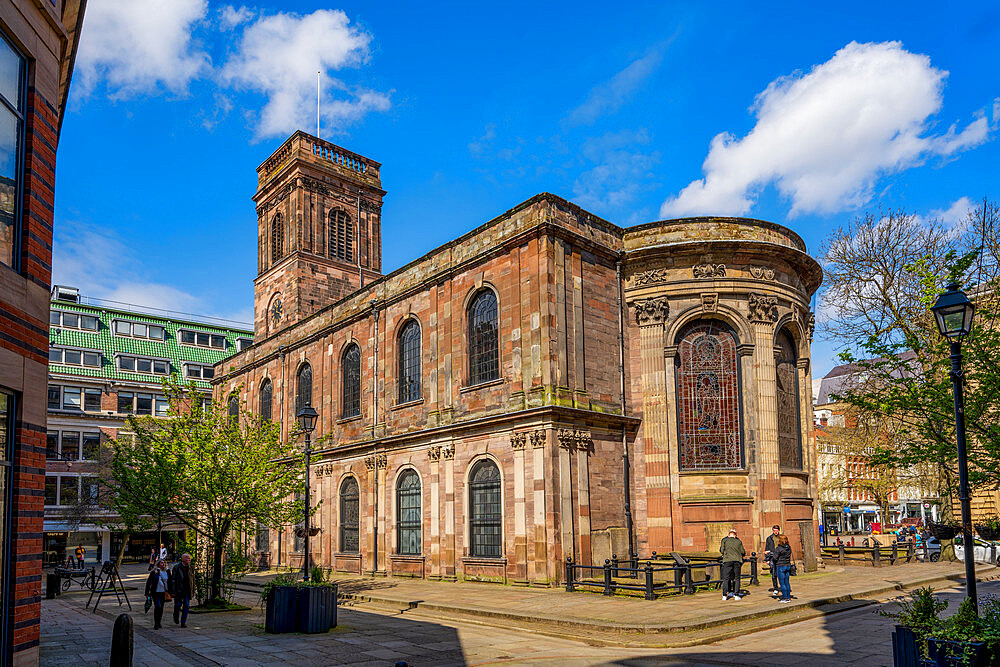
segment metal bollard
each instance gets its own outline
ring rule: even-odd
[[[684,568],[685,586],[684,594],[694,595],[695,589],[693,582],[692,571],[690,564],[686,564]]]
[[[619,563],[618,559],[617,554],[612,554],[611,562],[613,573],[612,577],[620,577],[619,567]]]
[[[653,569],[650,563],[647,563],[644,569],[645,579],[645,599],[650,600],[654,600],[653,583]]]
[[[613,587],[612,572],[610,563],[610,559],[606,559],[604,567],[604,589],[603,594],[606,596],[613,596]]]
[[[115,622],[113,630],[110,663],[111,667],[132,667],[133,661],[134,635],[133,622],[129,615],[123,613],[118,616]]]
[[[845,547],[842,542],[839,546],[839,562],[842,566],[845,561]]]
[[[758,562],[756,553],[752,553],[750,562],[751,566],[750,573],[750,585],[759,585],[758,570]]]
[[[896,564],[898,557],[898,543],[894,541],[892,545],[891,564],[894,565]]]
[[[574,576],[573,563],[572,558],[566,558],[566,592],[572,592],[575,590],[574,581]]]
[[[880,559],[881,558],[880,551],[878,544],[876,542],[876,545],[872,547],[873,560],[873,564],[876,568],[881,566]]]

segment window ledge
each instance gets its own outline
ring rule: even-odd
[[[395,410],[402,409],[419,405],[424,403],[424,398],[414,400],[403,403],[399,403],[390,407],[390,410]]]
[[[501,385],[505,383],[505,378],[499,378],[497,379],[473,385],[469,385],[461,388],[459,393],[464,393],[495,386]]]
[[[355,415],[357,416],[346,417],[340,418],[334,422],[338,425],[348,423],[354,421],[358,421],[362,419],[362,415]]]
[[[422,562],[426,560],[426,557],[423,555],[395,554],[391,554],[389,559],[397,561]]]
[[[703,475],[733,474],[736,475],[745,475],[749,473],[748,468],[718,468],[714,469],[710,469],[682,470],[678,471],[678,475],[682,476]]]
[[[360,559],[362,555],[358,552],[335,552],[333,555],[340,558],[351,558]]]
[[[486,557],[464,556],[460,559],[463,564],[481,565],[507,565],[507,557]]]

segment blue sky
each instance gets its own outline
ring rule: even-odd
[[[956,221],[972,200],[999,196],[1000,7],[985,3],[964,5],[961,11],[935,3],[838,3],[836,12],[758,3],[339,3],[291,2],[237,5],[191,0],[90,0],[58,155],[54,281],[76,285],[90,296],[252,321],[252,281],[256,273],[255,169],[296,127],[315,132],[315,72],[324,71],[322,137],[384,163],[383,253],[387,273],[541,191],[551,190],[622,226],[691,214],[741,214],[785,224],[801,234],[814,254],[831,230],[868,210],[893,207]],[[814,347],[814,377],[834,365],[832,346],[819,339]]]

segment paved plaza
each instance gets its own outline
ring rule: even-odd
[[[263,611],[258,607],[246,612],[192,615],[185,630],[173,625],[167,613],[164,630],[152,631],[152,614],[142,614],[140,595],[133,593],[135,629],[135,660],[137,665],[257,665],[280,664],[317,665],[393,665],[402,660],[411,665],[557,664],[562,665],[669,665],[680,664],[777,665],[797,663],[806,658],[813,665],[891,665],[890,620],[873,613],[879,606],[873,604],[796,621],[791,609],[777,622],[787,624],[755,632],[751,617],[737,606],[766,595],[766,585],[742,602],[721,603],[713,592],[680,599],[645,602],[548,591],[552,600],[567,599],[578,605],[577,616],[593,605],[614,604],[642,604],[654,618],[680,610],[698,600],[707,619],[716,616],[723,607],[735,620],[727,625],[740,629],[736,636],[697,646],[668,648],[644,645],[644,635],[619,633],[613,641],[599,632],[588,641],[566,635],[564,626],[505,622],[502,618],[485,618],[480,622],[420,607],[393,610],[384,602],[347,601],[340,609],[338,628],[321,635],[267,635],[263,629]],[[103,603],[96,614],[84,609],[87,596],[79,592],[43,602],[41,664],[107,665],[113,621],[120,611],[114,601]],[[464,603],[476,603],[484,589],[503,599],[511,587],[412,583],[447,590]],[[954,611],[963,592],[951,585],[944,594]],[[1000,594],[1000,582],[991,580],[981,584],[982,594]],[[816,577],[816,587],[830,585],[847,573]],[[253,593],[239,592],[236,600],[251,604]],[[800,602],[807,587],[809,578],[800,577]],[[868,574],[886,579],[888,573],[869,569]],[[899,593],[886,594],[868,601],[885,600]],[[142,575],[125,576],[127,582],[136,582]],[[897,577],[908,573],[895,567]]]

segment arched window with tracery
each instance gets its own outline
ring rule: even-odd
[[[278,212],[271,221],[271,264],[276,263],[283,255],[284,232],[283,225],[282,215]]]
[[[312,389],[312,376],[311,367],[308,363],[304,363],[300,368],[297,375],[296,391],[295,414],[296,418],[302,408],[311,405]]]
[[[679,463],[681,469],[741,469],[743,465],[739,363],[736,337],[730,328],[720,322],[705,320],[688,325],[679,335],[675,366],[676,397],[679,443]]]
[[[239,400],[236,395],[232,395],[229,399],[228,406],[228,416],[230,425],[234,425],[237,424],[239,416]]]
[[[342,390],[343,418],[355,417],[361,415],[361,351],[357,344],[352,343],[346,350],[342,358]]]
[[[339,496],[340,512],[339,533],[340,551],[344,553],[359,553],[359,487],[355,477],[349,477],[342,482]]]
[[[777,335],[775,349],[775,370],[779,456],[779,465],[785,468],[802,469],[801,429],[797,359],[797,353],[795,343],[787,331],[783,329]]]
[[[353,262],[353,239],[351,217],[344,211],[340,209],[335,209],[330,212],[329,219],[329,250],[331,258],[337,258],[349,262]]]
[[[402,555],[420,555],[422,549],[421,530],[422,524],[421,501],[421,485],[419,475],[413,469],[407,469],[400,474],[397,484],[397,552]]]
[[[469,499],[470,517],[470,556],[477,557],[500,558],[502,549],[501,540],[502,517],[501,506],[500,473],[495,463],[487,458],[476,463],[470,473]]]
[[[259,413],[262,420],[269,422],[272,418],[272,397],[273,391],[270,379],[265,379],[261,385],[259,397]]]
[[[421,396],[421,329],[419,324],[415,319],[411,319],[401,329],[397,340],[398,352],[398,403],[404,403],[419,400]]]
[[[484,288],[475,295],[468,306],[469,384],[474,385],[499,379],[498,328],[498,311],[496,295],[492,290]]]

